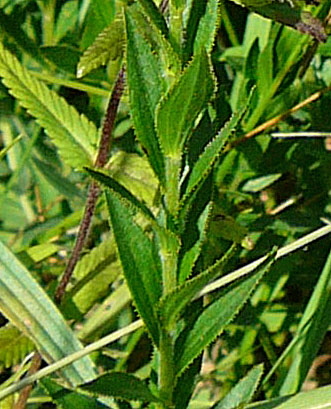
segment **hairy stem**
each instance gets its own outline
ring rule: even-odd
[[[80,257],[82,251],[89,235],[93,215],[95,210],[96,204],[100,191],[97,182],[93,181],[90,184],[84,212],[74,247],[64,273],[58,286],[55,293],[55,300],[60,304],[75,267]],[[111,137],[119,104],[124,88],[124,82],[125,70],[123,67],[120,71],[108,104],[107,110],[103,126],[98,152],[95,162],[95,167],[102,168],[106,164],[111,143]]]

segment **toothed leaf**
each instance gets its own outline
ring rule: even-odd
[[[27,354],[34,350],[34,345],[32,341],[20,331],[10,323],[9,323],[4,326],[0,328],[0,366],[7,368],[20,363]]]
[[[113,22],[100,33],[92,44],[84,52],[77,66],[77,77],[80,78],[86,75],[93,70],[101,66],[105,65],[110,61],[114,61],[122,56],[124,48],[124,20],[121,12],[113,21]]]
[[[127,79],[129,90],[131,109],[136,135],[146,151],[152,167],[162,184],[164,180],[164,161],[158,141],[154,124],[154,112],[164,90],[164,84],[162,78],[162,71],[158,59],[150,45],[141,34],[137,23],[131,14],[129,9],[126,14],[127,48]]]
[[[74,107],[68,105],[64,98],[58,96],[55,92],[50,90],[46,85],[38,80],[9,52],[0,44],[0,75],[4,84],[9,88],[10,92],[29,113],[36,118],[38,123],[44,128],[59,150],[59,153],[66,163],[75,168],[80,168],[84,166],[92,165],[96,150],[96,145],[98,134],[96,126],[84,116],[79,114]]]
[[[190,363],[219,335],[224,329],[227,324],[232,321],[239,311],[243,306],[258,283],[274,261],[274,251],[264,264],[256,269],[255,273],[244,279],[233,283],[220,292],[218,299],[206,307],[190,329],[185,340],[180,339],[176,346],[175,352],[176,372],[177,376],[181,374]]]
[[[153,395],[145,383],[134,375],[120,372],[113,372],[99,376],[96,380],[80,386],[81,390],[94,394],[104,396],[109,396],[130,401],[156,402],[160,401],[157,397]]]
[[[106,190],[106,197],[112,226],[125,277],[138,311],[145,323],[155,343],[158,344],[159,333],[158,322],[155,309],[162,292],[161,284],[162,276],[160,263],[154,244],[143,231],[135,222],[133,218],[132,206],[125,200],[121,199],[118,194],[110,190]]]
[[[160,103],[158,107],[156,119],[156,125],[157,131],[163,151],[166,156],[178,156],[187,138],[193,130],[196,120],[201,113],[207,106],[208,102],[212,95],[214,90],[214,79],[211,70],[208,57],[204,51],[195,56],[193,60],[183,72],[178,81],[172,87]]]

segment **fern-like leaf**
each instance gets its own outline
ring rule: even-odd
[[[86,75],[91,71],[101,66],[105,65],[110,61],[114,61],[122,56],[124,48],[124,20],[122,14],[121,14],[108,26],[100,33],[90,47],[87,48],[80,59],[77,68],[77,77],[80,78]]]
[[[9,52],[0,44],[0,76],[3,82],[10,92],[29,113],[36,118],[38,123],[44,128],[59,150],[59,154],[66,163],[75,168],[81,168],[84,166],[91,166],[96,152],[96,145],[98,133],[95,125],[84,116],[79,114],[74,107],[68,105],[64,99],[51,90],[43,83],[38,80]]]
[[[19,363],[23,360],[24,357],[34,349],[34,345],[32,341],[19,330],[10,323],[0,328],[0,365],[6,368],[10,367]]]

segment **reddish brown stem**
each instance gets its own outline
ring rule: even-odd
[[[55,301],[60,304],[75,267],[80,257],[82,251],[89,235],[93,215],[95,210],[96,204],[100,191],[97,182],[91,181],[89,188],[84,213],[73,250],[63,275],[55,293]],[[107,161],[111,143],[111,137],[119,104],[124,88],[124,81],[125,71],[123,67],[119,73],[119,74],[109,101],[102,131],[97,157],[95,161],[95,167],[101,168],[104,167]]]

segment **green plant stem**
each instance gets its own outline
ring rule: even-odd
[[[256,108],[253,112],[245,126],[246,131],[252,130],[257,124],[265,111],[267,107],[281,85],[286,76],[294,64],[296,64],[305,47],[304,47],[308,40],[303,36],[298,43],[297,47],[293,50],[291,54],[282,68],[278,73],[275,78],[271,86],[268,90],[264,90],[262,97],[258,104]]]
[[[166,157],[166,186],[165,197],[166,207],[169,214],[174,218],[176,215],[178,210],[179,202],[180,188],[179,184],[180,180],[181,162],[181,156],[180,155],[176,156],[170,156]]]
[[[173,338],[170,333],[166,331],[162,331],[160,339],[159,353],[160,357],[159,382],[159,390],[160,396],[164,403],[160,405],[160,409],[170,409],[173,405],[173,395],[175,383],[174,362],[173,363],[174,351],[174,342]]]

